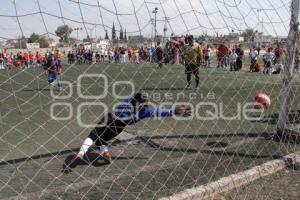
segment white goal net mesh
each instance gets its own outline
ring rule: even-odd
[[[289,85],[288,118],[287,127],[294,131],[291,137],[294,141],[273,139],[280,110],[280,96],[283,86],[283,78],[286,73],[289,54],[289,37],[292,8],[290,0],[117,0],[0,0],[0,198],[36,199],[156,199],[169,196],[190,188],[206,185],[225,177],[238,173],[298,151],[297,136],[298,131],[299,85],[298,67],[300,63],[300,51],[295,48],[293,78]],[[108,148],[112,155],[112,161],[109,165],[104,162],[97,145],[92,146],[81,161],[74,160],[83,142],[106,112],[114,112],[115,106],[127,96],[133,95],[138,92],[143,93],[149,100],[150,107],[170,109],[172,113],[177,105],[187,104],[192,107],[191,116],[147,117],[136,123],[129,125],[115,138],[108,141]],[[271,171],[278,172],[256,180],[245,187],[232,182],[237,188],[229,191],[223,190],[221,185],[213,190],[224,192],[213,198],[228,199],[295,199],[300,196],[298,188],[300,173],[289,169],[280,171],[272,168]],[[194,51],[199,51],[195,62],[198,69],[188,70],[188,39],[191,34],[194,39]],[[49,56],[61,61],[62,71],[57,70],[55,83],[50,81]],[[271,105],[264,105],[266,109],[254,109],[255,95],[265,93],[270,97]],[[191,86],[187,87],[190,74]],[[195,85],[199,76],[199,87]]]

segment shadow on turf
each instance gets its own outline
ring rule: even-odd
[[[77,167],[77,166],[84,165],[91,165],[95,167],[100,167],[106,165],[107,165],[102,158],[99,153],[92,152],[88,152],[84,157],[84,159],[82,160],[76,159],[76,155],[74,154],[67,156],[63,165],[63,167],[62,172],[66,174],[67,174],[73,171],[71,170]],[[149,159],[145,157],[123,157],[119,156],[117,157],[112,157],[112,160],[128,160],[145,159]]]
[[[227,151],[220,151],[204,150],[199,151],[202,153],[209,154],[217,155],[222,156],[231,156],[244,158],[259,159],[263,159],[267,158],[278,159],[282,158],[282,155],[261,155],[251,154],[235,152]]]
[[[272,124],[276,124],[278,120],[279,116],[279,114],[278,113],[274,113],[264,117],[263,119],[259,120],[254,120],[250,122],[253,122],[268,123]],[[299,124],[300,122],[300,110],[292,110],[294,111],[289,111],[288,116],[288,124]]]
[[[69,154],[73,154],[67,157],[66,161],[70,161],[70,157],[73,156],[74,156],[74,152],[78,152],[79,150],[79,148],[75,148],[67,150],[53,152],[49,153],[36,155],[28,157],[19,158],[10,160],[2,161],[0,162],[0,166],[10,165],[10,164],[12,165],[20,163],[25,162],[32,160],[36,160],[44,158],[50,158],[56,156],[61,156]],[[90,163],[95,166],[99,165],[93,161],[97,161],[96,158],[98,158],[99,158],[99,154],[94,153],[89,153],[87,157],[86,158],[86,162],[85,163],[89,164]],[[114,159],[118,160],[131,159],[147,159],[149,158],[133,157],[116,157],[112,159]],[[95,150],[93,147],[92,150]],[[98,156],[96,157],[95,156],[95,155]]]
[[[186,138],[190,139],[205,138],[223,138],[227,137],[231,138],[235,136],[236,137],[250,137],[254,138],[259,137],[263,138],[267,140],[272,139],[272,134],[266,133],[259,134],[255,133],[251,133],[245,134],[242,133],[238,134],[218,134],[196,135],[162,135],[164,136],[159,135],[148,137],[137,137],[133,139],[145,144],[149,147],[160,150],[160,151],[171,152],[192,153],[190,154],[200,153],[211,154],[223,156],[232,156],[252,158],[260,159],[263,158],[280,158],[280,155],[257,155],[234,152],[224,151],[210,149],[206,150],[200,150],[188,148],[187,149],[183,148],[167,147],[162,146],[156,143],[151,139],[179,139]],[[105,164],[98,154],[94,153],[89,153],[87,157],[82,161],[78,161],[74,162],[74,152],[78,152],[79,148],[74,148],[72,149],[66,150],[37,155],[33,156],[4,161],[0,161],[0,166],[8,165],[13,164],[17,164],[23,162],[45,158],[50,158],[56,156],[60,156],[69,154],[73,154],[68,156],[67,157],[63,165],[63,172],[67,173],[71,171],[71,169],[79,165],[91,165],[97,167],[101,167]],[[142,159],[147,159],[149,158],[135,157],[113,157],[113,160],[119,160]],[[113,146],[123,142],[128,142],[126,139],[125,141],[113,143]]]
[[[192,135],[162,135],[164,136],[159,135],[148,137],[142,137],[145,139],[176,139],[185,138],[189,139],[206,138],[223,138],[242,137],[246,137],[251,138],[262,137],[266,139],[271,139],[271,134],[264,132],[264,133],[257,134],[259,133],[250,133],[244,134],[246,133],[227,134],[210,134]]]
[[[3,161],[0,162],[0,166],[2,166],[12,164],[17,164],[23,162],[45,158],[51,157],[64,155],[69,154],[75,152],[76,152],[80,149],[78,148],[74,148],[72,149],[66,150],[53,152],[44,154],[36,155],[33,156],[20,158],[11,160]]]
[[[252,138],[260,137],[264,139],[269,140],[272,138],[272,135],[268,133],[264,133],[260,134],[252,133],[244,134],[240,133],[242,134],[220,134],[198,135],[177,135],[159,136],[143,137],[139,137],[139,139],[150,147],[155,149],[159,149],[160,151],[173,152],[192,153],[196,153],[211,154],[219,156],[231,156],[244,158],[259,159],[269,158],[276,159],[282,158],[282,155],[275,154],[271,155],[258,155],[254,154],[242,153],[234,151],[220,150],[208,149],[200,150],[188,148],[187,149],[168,147],[161,146],[160,144],[156,143],[150,139],[179,139],[186,138],[190,139],[205,138],[216,138],[235,137],[233,136],[242,137],[254,137]]]
[[[42,89],[25,89],[21,91],[24,92],[30,92],[43,91],[48,91],[52,90],[48,88],[44,88]]]

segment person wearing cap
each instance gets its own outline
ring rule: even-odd
[[[135,124],[145,118],[156,116],[159,117],[166,117],[175,115],[179,115],[185,117],[190,115],[190,107],[185,105],[180,105],[175,107],[175,109],[155,108],[148,105],[148,99],[140,93],[136,93],[135,95],[125,98],[122,102],[118,104],[112,112],[107,113],[105,117],[102,118],[95,128],[91,131],[89,135],[84,141],[79,151],[76,156],[75,160],[82,160],[90,147],[95,143],[95,144],[100,151],[100,155],[104,159],[105,163],[111,163],[111,155],[107,147],[107,142],[114,138],[122,132],[126,126]]]

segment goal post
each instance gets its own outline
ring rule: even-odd
[[[298,29],[299,23],[299,18],[300,0],[293,0],[291,4],[291,13],[290,28],[287,43],[287,55],[285,63],[285,69],[283,81],[283,87],[281,91],[280,98],[280,110],[277,123],[277,134],[276,139],[281,139],[285,138],[285,131],[287,126],[288,120],[288,111],[289,113],[288,103],[291,86],[291,82],[293,78],[293,73],[295,66],[295,53],[296,51],[299,34],[299,27]]]

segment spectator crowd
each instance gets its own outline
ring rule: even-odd
[[[13,53],[4,49],[0,54],[0,69],[11,68],[30,68],[38,66],[44,66],[51,54],[54,60],[61,62],[62,56],[66,56],[68,64],[89,64],[105,62],[122,64],[127,63],[142,64],[148,62],[155,62],[161,67],[165,64],[172,64],[177,65],[185,63],[184,52],[188,44],[187,37],[186,38],[174,39],[168,41],[163,45],[158,42],[155,46],[147,47],[140,47],[126,46],[95,50],[87,49],[83,46],[76,48],[66,53],[55,50],[54,52],[48,51],[43,54],[39,51],[35,52],[29,51]],[[230,48],[225,42],[218,45],[205,45],[201,42],[195,41],[200,49],[199,58],[199,65],[202,67],[211,67],[213,59],[216,59],[216,68],[227,68],[231,71],[238,71],[243,68],[245,59],[245,51],[242,45],[234,45]],[[268,47],[264,50],[262,55],[262,50],[259,48],[250,48],[248,57],[250,63],[247,67],[248,71],[253,72],[262,72],[265,74],[277,74],[282,72],[283,68],[283,58],[285,50],[284,50],[279,43]],[[295,70],[298,71],[300,63],[299,49],[296,51]]]

